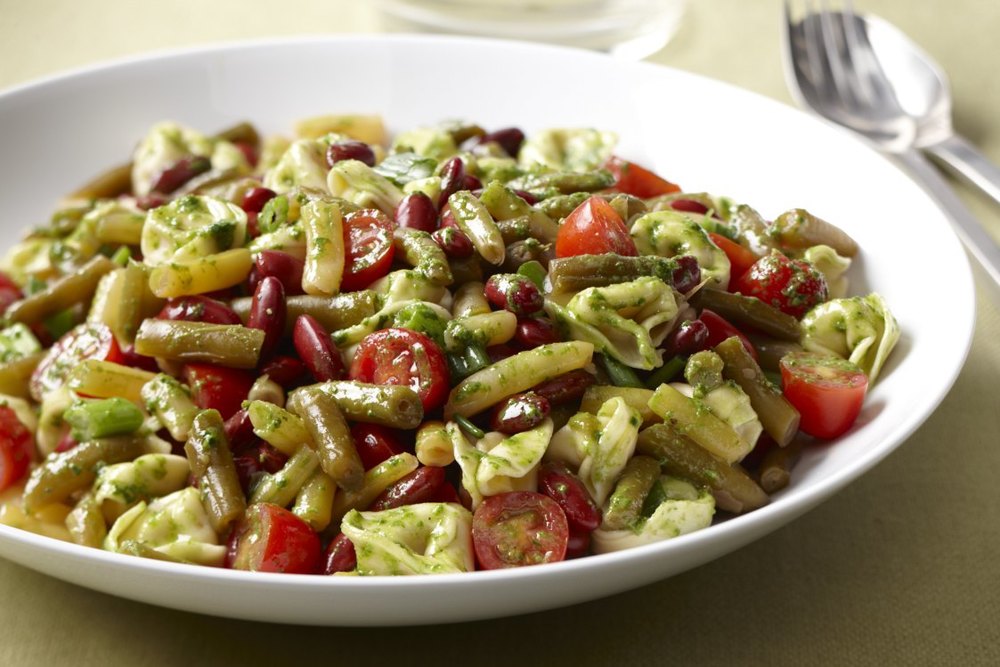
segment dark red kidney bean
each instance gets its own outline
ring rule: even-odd
[[[258,282],[264,277],[273,276],[281,282],[286,296],[302,294],[302,276],[304,269],[304,260],[285,252],[273,250],[262,250],[256,255],[254,268],[251,273],[250,282],[251,289],[255,289]]]
[[[482,191],[483,185],[480,179],[470,174],[466,174],[463,179],[462,185],[460,189],[474,191]]]
[[[674,270],[671,277],[673,288],[682,294],[686,294],[695,288],[701,281],[701,271],[696,258],[689,255],[685,255],[674,258],[678,264],[678,268]]]
[[[438,208],[444,208],[451,195],[463,188],[466,176],[464,162],[459,157],[453,157],[445,162],[440,171],[441,181],[441,192],[439,196],[438,203]]]
[[[523,131],[515,127],[508,127],[499,129],[481,136],[478,140],[477,144],[483,144],[491,142],[497,143],[510,157],[517,157],[521,146],[525,138]]]
[[[591,538],[591,531],[574,530],[571,525],[569,532],[565,558],[568,560],[578,558],[589,555]]]
[[[368,144],[354,140],[346,140],[330,144],[326,153],[326,159],[328,166],[332,168],[336,163],[345,160],[358,160],[370,167],[375,166],[375,155],[372,149]]]
[[[344,533],[339,533],[328,545],[324,560],[324,574],[331,575],[341,572],[349,572],[354,570],[357,566],[357,561],[355,548],[353,544]]]
[[[192,295],[168,300],[166,305],[162,309],[156,318],[179,321],[193,321],[217,324],[243,324],[238,315],[226,304],[203,295]]]
[[[298,317],[293,328],[293,344],[298,354],[317,382],[344,379],[346,375],[346,369],[339,351],[334,344],[325,328],[311,315],[303,314]]]
[[[554,324],[548,318],[525,318],[519,320],[515,330],[514,339],[518,344],[527,349],[532,349],[541,345],[549,344],[560,341],[558,332]]]
[[[23,298],[23,294],[18,284],[11,279],[4,273],[0,271],[0,316],[2,316],[11,304]]]
[[[662,346],[668,356],[685,355],[690,355],[708,348],[709,334],[709,328],[699,319],[686,320],[667,336]]]
[[[370,511],[379,511],[432,501],[445,481],[445,472],[443,468],[430,466],[421,466],[393,484],[379,495],[370,506]]]
[[[264,442],[258,440],[255,446],[249,448],[234,456],[233,461],[244,493],[249,494],[260,477],[265,474],[274,474],[283,468],[288,459],[286,455]]]
[[[526,191],[517,189],[519,190],[514,190],[515,194],[527,203],[531,205],[538,203],[538,199],[533,195]]]
[[[70,450],[76,447],[79,443],[72,435],[71,431],[67,428],[60,439],[54,451],[57,453],[62,453]]]
[[[123,359],[121,363],[126,366],[143,370],[159,374],[160,370],[156,362],[155,358],[139,354],[135,352],[134,343],[121,348]]]
[[[247,235],[251,238],[256,238],[260,235],[260,231],[258,219],[258,214],[255,212],[246,212],[247,220]]]
[[[461,498],[453,485],[449,482],[445,481],[438,490],[434,497],[430,501],[430,502],[462,504]]]
[[[518,274],[505,273],[491,275],[485,284],[484,296],[494,307],[507,310],[519,316],[531,315],[540,311],[545,303],[537,287],[531,280]]]
[[[277,195],[273,190],[263,187],[252,187],[247,190],[244,195],[242,205],[243,210],[249,213],[260,213],[266,203]]]
[[[276,355],[261,368],[261,375],[268,375],[270,379],[280,385],[287,390],[309,383],[310,378],[308,369],[302,361],[294,357],[283,355]]]
[[[394,213],[394,217],[397,227],[415,229],[431,233],[437,229],[437,209],[429,196],[421,192],[415,192],[405,196],[396,207]]]
[[[587,388],[595,382],[594,376],[582,369],[577,369],[537,385],[530,390],[547,399],[552,407],[581,399]]]
[[[260,359],[268,359],[271,355],[282,338],[285,330],[286,308],[285,293],[281,282],[273,276],[268,276],[259,281],[254,292],[246,326],[250,328],[259,329],[265,332],[265,336],[260,353]]]
[[[454,215],[449,206],[444,206],[440,208],[439,217],[439,229],[452,228],[458,228]]]
[[[169,201],[167,197],[155,192],[152,192],[148,194],[141,196],[136,199],[136,206],[140,209],[146,211],[162,206]]]
[[[496,362],[514,355],[521,351],[506,343],[503,343],[491,346],[486,348],[486,352],[492,364]]]
[[[506,434],[514,434],[529,430],[541,424],[550,414],[550,405],[547,399],[532,391],[512,396],[495,406],[491,413],[490,424],[492,429]]]
[[[403,452],[405,449],[396,432],[384,426],[358,422],[351,427],[351,433],[359,456],[365,470],[369,470],[393,456]]]
[[[252,423],[246,409],[241,408],[234,413],[224,424],[224,430],[231,450],[237,453],[257,443],[258,439],[254,432]]]
[[[683,198],[679,198],[670,201],[670,207],[675,210],[700,214],[708,214],[709,208],[699,201]]]
[[[540,467],[538,475],[538,490],[556,501],[565,513],[570,527],[582,531],[593,531],[601,524],[601,512],[580,479],[562,462],[547,462]]]
[[[152,192],[163,194],[170,194],[196,176],[206,172],[212,167],[209,159],[203,156],[188,156],[180,159],[172,165],[161,172],[151,188]]]
[[[456,259],[464,259],[469,257],[473,254],[474,250],[473,244],[466,234],[456,227],[443,227],[432,233],[432,237],[445,253],[449,257]]]
[[[245,158],[251,167],[256,167],[259,161],[260,154],[256,146],[246,141],[235,141],[234,144],[243,154]]]

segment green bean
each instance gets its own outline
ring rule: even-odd
[[[525,264],[535,264],[540,265],[543,271],[541,278],[543,281],[545,277],[544,270],[550,260],[549,256],[552,251],[552,244],[544,244],[535,238],[529,238],[512,243],[507,246],[504,262],[501,267],[502,271],[508,273],[518,273]]]
[[[522,216],[503,220],[497,220],[496,225],[501,234],[504,244],[510,244],[515,242],[524,240],[530,237],[530,222],[527,216]]]
[[[601,528],[605,530],[622,530],[632,527],[641,517],[644,501],[660,475],[660,466],[653,457],[638,455],[629,459],[604,507]]]
[[[310,444],[317,453],[322,470],[334,480],[338,486],[346,490],[354,491],[359,489],[363,483],[365,471],[351,435],[349,428],[336,400],[328,394],[315,389],[308,389],[301,394],[295,410],[303,420],[311,438]]]
[[[757,334],[748,335],[758,355],[758,363],[762,369],[768,372],[780,372],[780,359],[790,353],[803,351],[801,345],[797,342],[779,340]]]
[[[797,249],[804,249],[821,244],[832,247],[840,256],[854,257],[859,249],[858,244],[848,235],[838,227],[817,217],[803,209],[792,209],[780,215],[775,219],[769,234],[785,247]]]
[[[645,386],[638,377],[634,370],[611,357],[601,353],[597,357],[612,383],[616,386],[621,387],[644,388]]]
[[[581,191],[594,192],[612,187],[615,181],[614,177],[608,170],[601,169],[589,172],[559,171],[527,174],[511,181],[507,185],[512,188],[526,191],[543,198],[560,194],[569,194]]]
[[[592,195],[588,192],[578,192],[570,194],[550,197],[538,203],[536,207],[553,219],[561,219],[566,217],[581,204]]]
[[[477,198],[467,191],[460,191],[452,194],[448,201],[448,206],[459,228],[468,236],[474,247],[481,257],[491,264],[498,266],[502,264],[505,256],[505,245],[501,234],[495,222],[487,209]]]
[[[723,373],[726,378],[737,383],[749,397],[751,406],[756,413],[764,429],[778,445],[783,447],[789,444],[797,432],[800,420],[800,414],[784,396],[782,392],[766,378],[762,370],[737,337],[732,337],[715,346],[715,350],[725,363]]]
[[[197,416],[199,409],[190,398],[188,390],[177,380],[165,374],[160,374],[142,386],[141,397],[148,411],[157,418],[175,440],[182,442],[187,440],[190,432],[193,420]]]
[[[29,381],[35,369],[44,357],[46,352],[37,352],[22,358],[0,363],[0,393],[27,399],[30,395],[29,388]]]
[[[549,264],[549,276],[555,292],[576,292],[589,287],[600,287],[634,280],[643,276],[653,276],[661,279],[669,285],[673,285],[673,273],[679,267],[676,259],[652,256],[630,257],[608,253],[600,255],[580,255],[552,260]]]
[[[455,415],[453,419],[461,428],[463,430],[476,439],[480,439],[486,436],[485,432],[467,418],[460,415]]]
[[[95,480],[97,471],[104,466],[131,460],[143,452],[144,438],[133,436],[118,436],[84,442],[67,451],[51,455],[33,470],[25,486],[23,497],[23,509],[28,515],[47,504],[62,501],[74,493],[90,487]]]
[[[123,435],[135,432],[142,424],[144,419],[143,414],[132,402],[120,397],[98,400],[78,400],[64,412],[63,419],[71,426],[73,438],[79,442],[111,436]]]
[[[685,378],[689,384],[704,393],[709,392],[723,384],[722,372],[724,367],[724,362],[718,354],[709,350],[702,350],[690,356],[684,368]]]
[[[640,432],[636,448],[637,452],[657,459],[664,471],[668,474],[686,479],[709,488],[714,496],[719,509],[738,514],[759,508],[770,502],[767,495],[739,465],[730,465],[712,455],[705,449],[667,424],[656,424]]]
[[[194,419],[189,437],[184,447],[193,475],[197,481],[203,503],[213,527],[220,534],[224,533],[232,523],[244,513],[246,504],[225,432],[224,424],[218,410],[203,410]]]
[[[612,398],[622,398],[628,406],[638,411],[643,421],[644,426],[660,421],[659,417],[649,408],[649,402],[653,395],[653,391],[645,388],[617,387],[602,385],[591,385],[584,393],[580,406],[581,411],[596,414],[603,404]]]
[[[699,401],[686,397],[669,384],[663,384],[655,392],[649,403],[649,407],[667,423],[716,456],[729,463],[740,460],[748,451],[749,446],[731,426],[717,417]]]
[[[6,319],[10,322],[22,322],[26,324],[35,324],[60,311],[90,300],[94,293],[100,280],[103,276],[117,267],[112,261],[102,255],[97,255],[73,273],[64,276],[56,280],[40,291],[11,304],[6,313]]]
[[[695,299],[696,305],[701,308],[707,308],[715,312],[737,325],[744,325],[779,339],[789,341],[797,341],[801,338],[802,332],[798,320],[757,298],[707,287],[698,293]]]
[[[801,457],[802,447],[801,441],[796,441],[785,447],[777,447],[768,451],[760,465],[759,471],[760,487],[770,495],[786,487],[789,483],[791,470]]]
[[[635,217],[650,212],[643,200],[631,195],[623,193],[619,193],[611,197],[608,202],[610,206],[614,209],[626,224]]]
[[[307,314],[314,317],[330,332],[354,326],[375,313],[379,307],[378,296],[369,289],[355,292],[347,292],[328,297],[305,295],[294,295],[286,298],[286,306],[287,312],[285,328],[285,335],[290,334],[296,320],[300,315]],[[248,320],[252,298],[246,297],[233,300],[230,305],[244,323]]]
[[[332,516],[332,507],[336,492],[336,485],[333,479],[321,470],[316,470],[299,491],[292,509],[293,513],[304,520],[317,532],[325,530],[330,523]]]
[[[111,168],[100,174],[68,195],[67,199],[82,199],[89,200],[114,198],[127,193],[131,190],[132,162]]]
[[[443,286],[450,285],[454,280],[445,253],[428,232],[420,230],[407,228],[397,228],[394,233],[394,244],[397,256],[434,284]]]
[[[262,502],[270,503],[285,507],[293,501],[307,481],[319,467],[320,463],[318,455],[308,447],[302,447],[293,456],[288,459],[282,469],[273,474],[264,475],[254,488],[250,500],[251,504]]]
[[[99,505],[92,493],[87,493],[77,502],[73,510],[67,515],[65,523],[74,543],[84,546],[101,548],[107,533],[107,528],[104,516]]]
[[[258,362],[265,335],[263,330],[236,325],[224,325],[199,322],[146,319],[142,323],[136,336],[135,345],[136,352],[143,355],[185,362],[206,362],[234,368],[255,368]]]
[[[484,189],[480,196],[480,200],[494,219],[498,221],[498,226],[503,229],[501,222],[512,221],[518,221],[517,226],[524,228],[524,238],[528,236],[547,242],[554,241],[558,232],[558,225],[544,212],[531,206],[511,189],[497,181],[492,181]]]
[[[406,429],[417,428],[423,419],[423,408],[419,397],[415,391],[407,386],[393,385],[378,385],[349,381],[331,381],[310,386],[308,389],[322,392],[332,397],[341,411],[349,420],[378,424],[395,428]],[[293,410],[304,394],[306,388],[300,388],[290,394],[287,404]]]
[[[661,384],[672,381],[685,368],[686,362],[684,356],[674,356],[652,372],[647,378],[645,382],[646,387],[654,390]]]
[[[115,306],[113,321],[107,323],[118,340],[127,343],[134,342],[136,333],[144,315],[144,308],[149,281],[148,274],[143,264],[131,262],[121,270],[120,284],[116,294],[117,302]]]
[[[310,438],[309,434],[300,418],[279,406],[264,401],[254,400],[249,403],[247,410],[255,434],[286,455],[293,456]]]

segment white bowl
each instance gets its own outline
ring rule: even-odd
[[[17,88],[0,95],[0,206],[4,236],[12,243],[26,225],[45,221],[59,197],[102,169],[123,162],[151,123],[170,118],[210,133],[247,118],[265,132],[288,131],[296,118],[333,112],[382,113],[394,130],[448,118],[466,118],[489,128],[517,125],[528,131],[557,126],[590,126],[615,130],[622,136],[618,153],[650,167],[689,190],[726,194],[771,216],[792,207],[804,207],[846,229],[863,248],[851,272],[855,292],[879,291],[899,320],[903,335],[886,370],[869,396],[857,426],[837,443],[810,449],[794,472],[792,484],[766,507],[690,535],[628,551],[517,570],[403,578],[326,577],[261,574],[164,563],[78,547],[0,525],[0,555],[28,567],[103,592],[173,608],[239,618],[303,624],[386,625],[470,620],[541,610],[605,596],[676,574],[743,546],[799,516],[865,472],[903,442],[940,403],[961,368],[971,340],[975,295],[967,260],[946,219],[923,192],[885,159],[849,136],[788,107],[728,85],[650,64],[622,62],[588,52],[491,40],[396,36],[268,42],[177,52],[88,69]]]

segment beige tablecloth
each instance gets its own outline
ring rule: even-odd
[[[970,358],[950,395],[915,435],[878,467],[821,507],[751,546],[680,576],[610,598],[547,613],[459,625],[393,629],[327,629],[240,622],[160,609],[91,592],[0,561],[0,666],[52,665],[350,664],[569,664],[594,665],[725,664],[1000,664],[1000,412],[997,396],[1000,377],[999,290],[990,287],[978,269],[978,324]],[[142,3],[119,0],[0,0],[0,88],[98,60],[173,46],[284,34],[380,30],[378,18],[368,3],[346,0],[299,0],[283,3],[177,0]],[[894,21],[939,59],[952,78],[958,128],[1000,163],[1000,4],[993,0],[856,0],[855,5]],[[679,37],[651,60],[716,77],[788,102],[779,59],[780,3],[775,0],[693,0]],[[1000,207],[963,187],[962,195],[994,236],[1000,238]],[[927,279],[948,281],[948,275],[929,270]],[[947,317],[947,304],[927,304]]]

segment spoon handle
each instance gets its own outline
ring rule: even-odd
[[[945,212],[954,225],[956,232],[969,251],[978,261],[996,283],[1000,286],[1000,248],[963,203],[940,173],[921,152],[913,149],[893,154],[910,172],[913,177],[938,204]]]
[[[944,162],[995,200],[1000,204],[1000,169],[994,164],[973,145],[960,136],[952,135],[942,141],[927,147],[925,149]]]

